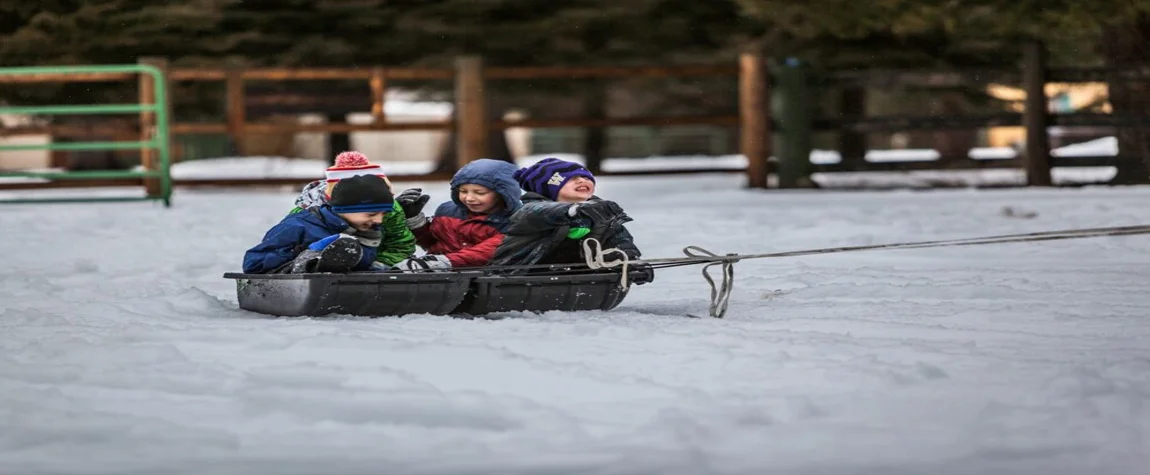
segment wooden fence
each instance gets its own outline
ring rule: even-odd
[[[1052,68],[1047,65],[1045,48],[1040,42],[1026,44],[1021,65],[1015,69],[950,70],[870,70],[830,71],[807,78],[806,84],[818,84],[823,94],[840,93],[843,99],[842,108],[837,117],[813,117],[804,124],[784,124],[775,136],[804,142],[803,136],[815,131],[840,133],[841,162],[831,164],[811,164],[807,158],[809,148],[776,147],[775,154],[782,163],[794,163],[799,172],[787,174],[784,166],[780,173],[780,186],[798,186],[796,180],[813,172],[942,170],[1001,168],[1020,168],[1024,170],[1027,184],[1033,186],[1048,186],[1052,184],[1051,167],[1087,167],[1120,165],[1124,161],[1143,160],[1128,150],[1117,156],[1051,156],[1049,128],[1053,126],[1122,128],[1150,126],[1150,115],[1079,112],[1053,114],[1049,110],[1046,86],[1050,83],[1075,83],[1150,80],[1150,68]],[[869,162],[864,159],[866,146],[859,137],[873,132],[962,130],[1020,126],[1025,128],[1025,145],[1018,156],[1008,159],[973,159],[965,152],[960,155],[944,155],[932,161]],[[942,116],[910,115],[866,117],[862,112],[866,89],[974,87],[984,87],[993,84],[1018,85],[1026,95],[1022,113],[1004,112]],[[810,91],[780,91],[784,78],[775,73],[776,85],[773,97],[786,99]],[[776,109],[776,124],[790,112],[783,108],[782,115]]]
[[[742,53],[737,64],[708,65],[623,67],[485,67],[478,57],[460,57],[452,68],[318,68],[198,69],[172,68],[163,58],[142,58],[140,62],[164,70],[167,83],[190,81],[223,81],[226,97],[226,121],[218,123],[180,123],[177,110],[171,134],[226,134],[237,144],[247,134],[314,132],[343,133],[364,131],[455,130],[457,167],[488,154],[488,131],[513,128],[710,125],[739,127],[741,152],[748,158],[747,186],[766,189],[768,172],[778,171],[780,187],[804,186],[804,178],[815,172],[1006,167],[1025,169],[1029,185],[1050,185],[1050,166],[1095,166],[1115,161],[1051,158],[1046,128],[1051,125],[1146,125],[1149,121],[1095,114],[1070,114],[1053,117],[1047,110],[1044,86],[1049,81],[1100,81],[1115,71],[1083,69],[1047,69],[1041,44],[1030,48],[1019,70],[969,71],[833,71],[814,77],[793,75],[786,66],[770,62],[761,52]],[[738,77],[738,115],[560,119],[488,120],[484,87],[487,81],[590,78],[687,77],[712,76]],[[865,117],[855,101],[845,101],[843,113],[831,119],[810,116],[812,88],[818,86],[822,92],[832,89],[856,93],[872,86],[982,84],[999,81],[1021,82],[1027,94],[1025,112],[973,116],[929,117],[902,116]],[[361,80],[369,83],[372,123],[287,124],[250,121],[246,116],[245,84],[249,81],[312,81],[316,80]],[[974,161],[966,157],[948,157],[932,162],[868,162],[859,154],[858,140],[849,140],[865,132],[992,127],[1023,124],[1027,129],[1026,151],[1019,159]],[[454,120],[396,123],[388,120],[385,107],[387,82],[395,80],[454,80]],[[811,165],[809,135],[815,131],[834,131],[844,135],[841,163]],[[55,126],[6,128],[0,136],[27,134],[124,133],[116,126],[74,128]],[[197,180],[176,180],[175,185],[296,184],[306,179]],[[68,77],[70,81],[134,81],[132,74],[92,74]],[[448,175],[398,176],[394,179],[444,179]],[[25,83],[61,79],[47,76],[20,79]],[[75,180],[51,184],[58,186],[92,186]],[[0,188],[46,186],[8,183]],[[642,173],[668,173],[672,170],[656,170]],[[768,168],[771,155],[779,160]],[[690,173],[719,170],[680,171]],[[140,97],[145,104],[151,97]]]
[[[630,67],[484,67],[479,57],[458,58],[454,68],[400,68],[396,67],[301,69],[278,68],[238,69],[194,69],[172,68],[163,58],[142,58],[140,62],[164,70],[168,82],[205,81],[221,81],[225,83],[226,121],[218,123],[196,123],[180,122],[177,110],[176,120],[171,126],[171,135],[208,134],[226,134],[235,144],[248,134],[298,133],[302,132],[341,133],[368,131],[451,130],[456,132],[457,167],[488,154],[488,131],[514,127],[533,128],[694,125],[738,126],[741,118],[737,115],[606,118],[488,120],[484,87],[486,81],[544,79],[732,76],[739,73],[738,65],[642,66]],[[245,84],[249,81],[306,81],[311,80],[364,80],[370,84],[371,98],[365,97],[365,106],[369,101],[373,122],[364,124],[338,123],[308,124],[292,124],[249,121],[246,116]],[[385,113],[385,90],[389,80],[454,80],[454,120],[390,123]],[[81,127],[56,125],[7,128],[0,136],[32,134],[67,135],[101,134],[123,135],[123,125],[109,124],[104,126]],[[199,180],[176,179],[176,185],[233,185],[299,183],[299,179],[255,179]],[[104,82],[134,80],[130,74],[91,74],[68,77],[70,81]],[[393,179],[442,179],[448,175],[441,174],[395,175]],[[25,77],[22,82],[41,82],[62,79],[43,75],[36,77]],[[94,184],[74,180],[54,184],[58,186],[90,186]],[[18,184],[2,184],[0,188],[22,188],[45,185]]]

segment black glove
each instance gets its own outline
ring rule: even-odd
[[[400,205],[405,217],[405,223],[409,229],[414,230],[426,225],[429,221],[427,217],[421,211],[430,199],[430,196],[422,193],[420,188],[413,188],[403,191],[394,198]]]
[[[655,279],[654,270],[650,264],[644,263],[628,264],[628,275],[630,282],[636,285],[641,285],[652,282]]]
[[[411,218],[420,214],[425,206],[430,201],[430,196],[422,193],[421,188],[414,188],[403,191],[394,198],[399,203],[406,218]]]
[[[607,200],[598,200],[584,203],[578,206],[577,214],[587,218],[591,220],[593,229],[597,228],[601,229],[628,222],[632,220],[617,203]]]

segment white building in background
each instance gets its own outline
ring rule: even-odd
[[[50,164],[50,152],[46,150],[29,150],[27,151],[0,151],[0,170],[19,170],[42,169],[48,168]],[[0,131],[0,145],[44,145],[50,142],[49,135],[28,135],[6,136]],[[18,116],[7,114],[0,114],[0,128],[32,125],[30,118],[26,116]]]
[[[365,154],[374,161],[399,162],[424,162],[436,159],[444,146],[454,146],[446,143],[450,135],[447,130],[405,130],[401,131],[374,131],[354,132],[350,134],[351,147]],[[451,121],[453,106],[452,102],[418,101],[411,94],[391,89],[384,104],[384,114],[388,122],[398,123]],[[294,135],[295,157],[325,157],[327,150],[327,135],[323,133],[302,133]],[[508,144],[514,156],[522,156],[530,154],[531,129],[513,128],[506,130]],[[360,112],[347,115],[347,122],[353,124],[370,124],[374,120],[370,112]],[[300,116],[301,123],[323,123],[324,116],[316,114]],[[506,119],[515,120],[523,117],[521,113],[509,112]]]
[[[364,153],[374,161],[433,161],[448,138],[448,132],[439,130],[404,130],[400,131],[378,131],[354,132],[350,134],[351,147]],[[453,106],[448,102],[415,102],[389,91],[388,97],[384,104],[384,113],[388,122],[400,123],[429,122],[450,120]],[[294,142],[294,153],[295,157],[328,158],[327,133],[295,133]],[[369,111],[349,114],[346,119],[350,124],[370,124],[374,120]],[[306,114],[298,117],[299,122],[305,124],[319,124],[325,121],[323,114]],[[341,152],[333,150],[333,154]]]
[[[434,160],[449,138],[449,132],[442,130],[411,130],[409,131],[381,131],[357,132],[350,134],[351,147],[362,152],[376,160],[385,161],[421,161]],[[384,104],[386,120],[393,123],[410,123],[447,121],[451,119],[453,104],[446,102],[414,102],[398,99],[388,99]],[[370,124],[374,120],[370,113],[353,113],[348,116],[347,121],[352,124]]]

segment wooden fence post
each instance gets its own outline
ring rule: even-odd
[[[226,74],[226,98],[227,132],[237,155],[243,155],[245,146],[243,146],[246,117],[243,70],[239,68],[230,68]]]
[[[138,64],[154,66],[162,72],[162,80],[165,84],[164,88],[166,92],[165,101],[158,106],[165,110],[169,121],[173,121],[171,114],[171,91],[169,77],[169,63],[167,59],[162,57],[142,57],[138,59]],[[158,104],[155,88],[154,79],[150,74],[140,73],[138,77],[138,92],[140,104]],[[140,140],[149,140],[156,136],[156,115],[151,112],[140,112]],[[141,166],[147,171],[156,171],[158,167],[157,159],[158,150],[150,148],[142,148],[140,152]],[[147,196],[158,196],[162,195],[161,182],[158,178],[149,177],[144,179],[144,185]],[[168,140],[169,160],[172,160],[171,134],[165,139]]]
[[[380,67],[376,67],[372,69],[372,75],[370,80],[370,84],[372,95],[372,107],[371,111],[373,118],[373,123],[378,124],[386,123],[385,103],[386,87],[385,73],[384,68]]]
[[[744,51],[740,56],[739,79],[740,140],[741,153],[747,158],[747,186],[751,188],[760,188],[764,189],[768,187],[768,160],[771,148],[770,142],[771,138],[768,96],[769,81],[763,54],[759,49]]]
[[[1028,186],[1052,186],[1050,151],[1048,132],[1049,121],[1048,100],[1045,93],[1046,75],[1046,56],[1045,45],[1039,41],[1031,41],[1025,45],[1022,70],[1022,84],[1026,95],[1023,116],[1023,124],[1026,130],[1026,136],[1024,156],[1026,176]]]
[[[455,64],[456,74],[455,80],[456,136],[456,170],[476,159],[483,158],[487,153],[488,128],[483,73],[483,63],[482,58],[474,56],[457,57]]]

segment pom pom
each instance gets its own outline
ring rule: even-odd
[[[370,165],[368,158],[363,154],[357,151],[346,151],[341,153],[336,157],[335,164],[336,167],[362,167]]]

